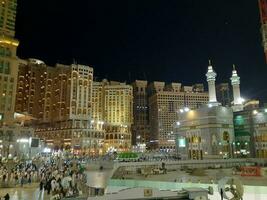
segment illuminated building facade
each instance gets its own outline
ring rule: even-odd
[[[165,151],[175,151],[175,145],[174,126],[180,114],[180,109],[186,108],[191,109],[197,108],[201,105],[207,103],[209,99],[208,93],[203,91],[202,89],[197,92],[193,89],[196,88],[191,86],[186,86],[182,87],[181,83],[172,83],[166,86],[164,82],[153,82],[148,86],[151,95],[149,98],[149,115],[151,138],[151,148],[156,148]],[[197,88],[203,88],[202,86]]]
[[[14,38],[15,32],[15,25],[16,9],[17,3],[13,0],[3,0],[0,4],[0,64],[0,124],[11,124],[14,117],[14,112],[16,88],[17,77],[18,67],[18,59],[16,55],[17,48],[20,42]]]
[[[261,109],[256,109],[252,111],[253,115],[253,125],[254,137],[253,141],[255,141],[255,153],[256,157],[261,158],[267,158],[267,109],[265,108]]]
[[[15,35],[15,26],[16,16],[17,0],[2,0],[0,4],[0,16],[1,14],[0,21],[0,29],[1,35],[4,34],[2,35],[10,36],[12,39]]]
[[[96,133],[92,131],[91,117],[92,111],[93,75],[93,68],[83,65],[76,64],[68,65],[57,64],[55,67],[50,67],[41,61],[33,59],[28,60],[20,64],[18,79],[18,88],[16,108],[18,112],[25,112],[37,119],[36,130],[36,134],[46,141],[50,145],[55,148],[72,148],[75,152],[95,154],[101,153],[100,146],[104,136],[102,133]]]
[[[233,157],[234,151],[234,137],[233,114],[232,109],[228,107],[219,106],[219,105],[214,106],[211,104],[206,104],[197,109],[185,111],[179,115],[179,120],[175,125],[175,130],[177,150],[178,154],[188,159],[197,159],[199,160],[207,158],[216,158]]]
[[[265,0],[258,0],[259,5],[259,9],[261,25],[262,42],[262,43],[264,50],[266,64],[267,62],[267,1]]]
[[[43,118],[41,122],[38,126],[37,133],[42,137],[44,137],[47,143],[52,145],[57,148],[72,148],[75,152],[90,153],[100,153],[96,152],[98,140],[98,135],[95,136],[91,131],[91,117],[92,95],[93,70],[91,67],[77,64],[67,65],[62,65],[58,64],[54,69],[50,68],[47,73],[47,81],[45,91]]]
[[[24,112],[29,114],[36,119],[36,134],[41,138],[45,140],[48,145],[56,149],[71,149],[75,152],[95,155],[100,154],[111,149],[121,151],[131,150],[131,126],[133,118],[132,113],[132,86],[122,83],[104,80],[101,82],[93,82],[93,69],[87,66],[74,64],[72,65],[66,65],[58,64],[54,67],[50,67],[40,60],[30,59],[29,60],[21,62],[19,70],[18,80],[18,89],[16,102],[16,110],[19,112]]]
[[[106,83],[106,81],[100,82],[93,81],[92,98],[92,109],[91,126],[92,132],[94,135],[98,135],[101,136],[99,141],[98,142],[98,148],[100,148],[103,153],[105,152],[104,147],[104,138],[105,134],[104,123],[104,89],[103,91],[104,86]]]
[[[230,79],[233,87],[233,100],[231,108],[229,105],[229,100],[223,102],[226,107],[221,106],[219,102],[210,101],[207,105],[195,110],[185,112],[176,123],[176,142],[178,153],[185,155],[190,159],[199,159],[217,157],[235,157],[239,158],[250,157],[255,157],[266,158],[267,153],[266,136],[267,109],[259,109],[259,100],[247,100],[245,103],[240,93],[240,79],[234,66],[233,65],[232,75]],[[228,96],[229,87],[227,83],[219,85],[217,88],[222,95],[223,99],[228,99],[229,95]],[[211,67],[209,65],[207,78],[208,84],[213,84],[215,81],[215,76]],[[214,96],[214,88],[213,86],[209,88],[210,97]]]
[[[235,140],[236,149],[235,151],[236,157],[250,157],[267,158],[267,108],[259,108],[259,101],[255,100],[251,100],[244,104],[244,110],[240,111],[234,113],[234,118],[235,134],[236,142]]]
[[[27,60],[20,60],[17,80],[17,89],[15,109],[17,113],[26,113],[38,119],[43,119],[44,115],[44,109],[45,91],[47,76],[48,66],[43,62],[39,60],[33,59]]]
[[[178,120],[175,124],[176,146],[177,151],[180,155],[189,159],[219,158],[228,157],[234,157],[235,149],[235,139],[233,119],[233,112],[232,108],[228,107],[221,106],[221,103],[217,101],[215,86],[216,77],[217,75],[214,71],[209,61],[208,71],[206,75],[209,88],[209,99],[208,104],[202,105],[200,108],[192,110],[189,109],[185,110],[186,109],[181,110]]]
[[[118,152],[127,151],[131,150],[131,126],[133,122],[133,95],[132,86],[127,84],[113,81],[109,81],[105,79],[100,82],[95,81],[93,84],[93,95],[92,102],[93,100],[92,113],[92,126],[94,131],[99,132],[105,135],[104,140],[103,150],[106,152],[114,151]]]
[[[105,130],[105,142],[104,147],[106,151],[114,151],[112,150],[121,151],[127,151],[131,150],[131,126],[133,122],[133,91],[132,86],[127,84],[118,82],[110,81],[104,87],[104,116],[105,126],[104,124]]]
[[[133,108],[134,122],[132,128],[132,143],[135,145],[148,144],[150,140],[149,118],[148,96],[147,83],[148,85],[147,81],[140,80],[136,80],[136,81],[132,83],[133,89]]]
[[[245,109],[242,111],[234,112],[234,120],[235,140],[235,157],[254,157],[255,155],[255,144],[253,136],[253,110],[249,109],[250,110]]]
[[[12,158],[15,156],[19,157],[23,155],[30,157],[29,151],[30,153],[33,149],[30,147],[29,142],[22,144],[18,142],[23,138],[28,141],[32,137],[34,133],[34,129],[24,126],[24,122],[17,121],[15,113],[15,105],[16,97],[17,83],[19,60],[16,54],[17,48],[20,42],[14,38],[15,34],[15,24],[16,14],[17,0],[3,0],[0,4],[0,157],[6,157]],[[27,144],[29,146],[26,148]]]

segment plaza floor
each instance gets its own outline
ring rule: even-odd
[[[224,169],[209,169],[201,170],[195,173],[188,173],[185,171],[178,170],[172,171],[168,171],[167,174],[150,175],[146,176],[139,174],[135,173],[129,174],[121,169],[115,173],[117,175],[118,181],[122,181],[129,182],[126,180],[130,180],[129,185],[133,185],[137,186],[139,181],[141,181],[140,184],[147,184],[147,186],[153,187],[152,184],[156,188],[160,189],[159,184],[165,189],[171,184],[173,185],[177,185],[181,184],[185,186],[188,183],[194,183],[196,184],[201,183],[199,187],[204,184],[209,184],[213,185],[214,189],[214,195],[210,196],[210,200],[216,200],[220,199],[220,194],[219,196],[217,185],[217,181],[227,176],[230,177],[237,177],[243,183],[245,192],[243,200],[267,200],[267,192],[266,188],[267,184],[267,177],[246,177],[238,175],[233,175],[232,169],[228,168]],[[112,191],[115,188],[110,187]],[[135,183],[131,183],[132,180]],[[210,184],[214,182],[216,184]]]
[[[38,185],[36,184],[30,184],[32,185],[27,185],[22,187],[8,188],[0,188],[0,197],[2,197],[8,193],[9,193],[10,197],[10,200],[49,200],[50,196],[51,195],[47,195],[47,192],[43,190],[44,191],[40,191]]]
[[[154,175],[150,175],[146,177],[140,174],[128,174],[122,173],[124,178],[127,179],[141,180],[156,181],[174,182],[174,181],[178,182],[182,182],[187,183],[185,182],[202,183],[209,183],[216,182],[222,178],[227,176],[230,177],[236,177],[241,180],[241,181],[244,185],[261,186],[267,186],[267,177],[255,177],[251,176],[247,177],[238,175],[233,175],[232,170],[233,169],[206,169],[200,175],[187,173],[184,171],[179,170],[175,171],[171,171],[167,172],[167,174]]]

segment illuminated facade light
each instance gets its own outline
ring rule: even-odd
[[[184,110],[186,112],[188,112],[190,109],[187,107],[185,107]]]
[[[245,101],[245,99],[241,97],[240,98],[239,97],[237,101],[238,103],[239,104],[243,104]]]
[[[43,152],[46,153],[50,153],[51,151],[51,149],[49,148],[44,148]]]

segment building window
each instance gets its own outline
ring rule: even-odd
[[[4,73],[6,74],[10,74],[10,66],[9,62],[6,62],[4,66]]]

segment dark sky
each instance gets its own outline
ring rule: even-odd
[[[205,82],[205,75],[209,58],[211,58],[215,69],[218,75],[218,82],[229,81],[233,63],[237,65],[238,72],[241,77],[241,92],[245,98],[259,98],[267,102],[267,72],[261,40],[258,7],[257,0],[141,0],[71,0],[47,0],[43,1],[31,0],[18,0],[18,6],[16,36],[20,41],[20,45],[18,49],[18,57],[27,58],[31,57],[40,59],[53,66],[57,62],[68,64],[72,63],[73,59],[80,63],[94,66],[95,76],[123,81],[138,79],[159,80],[168,82],[173,81],[189,84]]]

